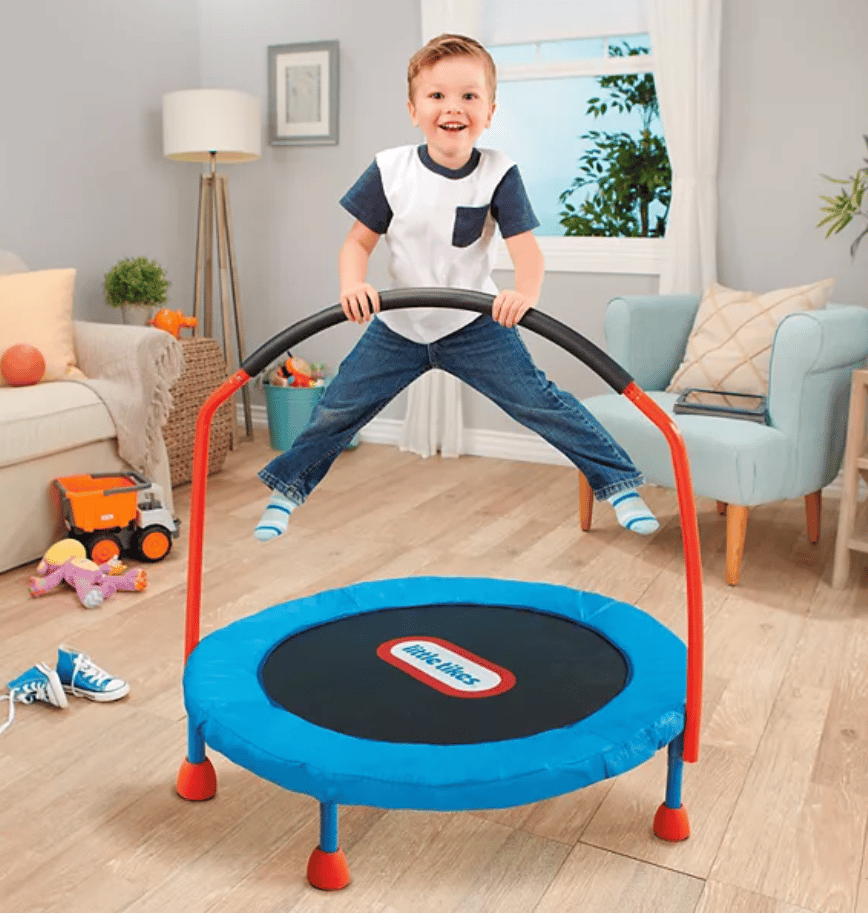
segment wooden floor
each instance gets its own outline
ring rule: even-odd
[[[175,492],[183,534],[169,558],[150,567],[146,592],[117,594],[98,610],[83,609],[70,589],[33,601],[26,591],[32,564],[0,575],[0,681],[5,682],[39,660],[54,664],[57,644],[72,645],[132,684],[129,698],[109,705],[71,698],[69,709],[19,705],[15,722],[0,739],[0,907],[6,911],[863,911],[868,908],[865,836],[868,817],[868,575],[857,561],[845,592],[829,587],[838,503],[827,498],[819,546],[808,544],[800,500],[757,509],[750,516],[741,585],[724,585],[724,521],[711,502],[698,502],[705,582],[707,665],[701,758],[685,768],[684,797],[694,831],[688,841],[671,846],[652,836],[651,821],[665,789],[665,752],[623,776],[550,801],[502,811],[455,813],[342,809],[341,838],[354,880],[342,893],[318,893],[304,881],[305,863],[318,838],[318,803],[282,790],[216,756],[219,794],[206,804],[182,801],[173,790],[187,735],[180,689],[189,485]],[[636,604],[684,636],[684,583],[674,493],[650,487],[645,495],[663,523],[659,533],[645,538],[621,530],[607,506],[597,508],[593,529],[584,535],[578,527],[576,474],[568,468],[477,458],[422,460],[389,447],[366,444],[343,455],[309,502],[294,515],[287,537],[266,545],[251,538],[266,493],[254,474],[271,455],[260,429],[257,442],[241,444],[209,484],[203,617],[206,631],[280,601],[359,580],[422,574],[475,575],[553,582],[599,591]]]

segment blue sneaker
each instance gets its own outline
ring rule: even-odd
[[[92,662],[89,656],[72,648],[62,645],[58,649],[57,675],[64,691],[72,695],[100,702],[114,701],[125,697],[129,692],[130,688],[128,683],[121,679],[113,676]]]
[[[57,673],[44,664],[38,663],[8,683],[9,693],[0,697],[9,701],[10,706],[7,720],[0,728],[1,734],[14,720],[16,702],[30,704],[39,701],[61,708],[66,708],[68,704],[63,688]]]

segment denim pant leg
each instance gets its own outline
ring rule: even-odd
[[[517,330],[504,328],[488,316],[482,316],[466,327],[431,345],[433,365],[456,376],[493,401],[518,422],[537,433],[567,457],[585,476],[598,499],[606,498],[620,491],[642,485],[643,478],[627,454],[573,395],[558,388],[536,367]]]
[[[393,399],[403,389],[430,368],[428,347],[410,341],[393,332],[378,319],[374,319],[354,348],[341,364],[337,374],[326,388],[307,425],[288,450],[267,464],[257,475],[271,488],[281,492],[298,504],[302,503],[325,475],[334,461],[350,442],[355,434]]]

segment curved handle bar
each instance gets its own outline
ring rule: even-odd
[[[559,345],[583,362],[619,393],[623,393],[633,379],[623,368],[603,351],[573,329],[544,313],[531,309],[523,317],[519,324]],[[472,311],[490,315],[495,296],[472,290],[437,288],[419,288],[383,291],[380,296],[381,311],[420,307],[433,307]],[[251,377],[255,377],[280,355],[314,334],[348,320],[339,305],[334,305],[294,324],[265,343],[239,366]]]
[[[698,757],[702,686],[703,640],[702,585],[698,532],[687,454],[679,429],[671,417],[637,386],[630,375],[605,353],[578,333],[550,316],[530,309],[519,324],[536,332],[565,349],[583,362],[619,393],[625,396],[659,428],[669,444],[676,483],[684,548],[688,626],[687,649],[687,680],[683,756],[684,761],[694,762]],[[278,356],[314,334],[343,322],[346,318],[340,306],[335,305],[292,325],[257,349],[202,405],[196,423],[190,513],[185,640],[185,659],[199,642],[203,555],[205,495],[208,472],[210,426],[216,410],[249,380],[259,374]],[[381,292],[381,310],[419,307],[434,307],[473,311],[490,315],[494,296],[474,291],[437,288],[423,288]]]

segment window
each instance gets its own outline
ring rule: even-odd
[[[671,187],[671,174],[656,103],[647,33],[599,38],[565,39],[488,47],[498,67],[498,110],[483,142],[506,152],[519,163],[528,192],[542,226],[536,231],[550,269],[602,272],[657,273]],[[504,248],[499,266],[511,266]]]

